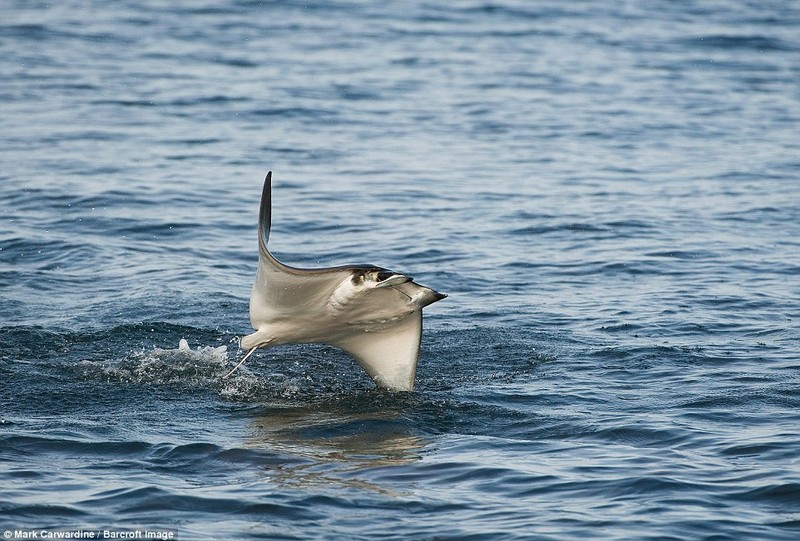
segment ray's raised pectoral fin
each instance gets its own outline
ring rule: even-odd
[[[357,330],[347,337],[333,344],[353,356],[378,386],[394,391],[413,391],[414,382],[419,354],[422,328],[422,318],[421,311],[417,310],[392,325],[371,331]]]
[[[260,250],[264,252],[268,252],[267,245],[269,239],[271,227],[271,191],[272,171],[269,171],[264,181],[259,211],[258,234]]]

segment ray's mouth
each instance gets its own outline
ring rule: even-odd
[[[379,281],[376,287],[382,288],[383,287],[388,287],[395,286],[412,281],[414,279],[408,276],[397,274],[383,273],[379,273],[378,277]],[[387,275],[383,278],[382,275]]]

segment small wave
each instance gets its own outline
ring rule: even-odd
[[[800,511],[800,483],[796,482],[786,482],[782,483],[774,483],[742,491],[732,495],[732,498],[750,502],[756,502],[762,505],[773,505],[778,507],[785,511],[789,511],[796,512]]]
[[[0,26],[0,34],[8,37],[35,41],[48,40],[82,40],[93,43],[104,42],[119,44],[127,44],[133,41],[117,33],[110,33],[72,32],[64,30],[63,27],[57,28],[54,26],[42,24],[18,24],[16,25]]]
[[[63,265],[74,265],[87,268],[86,260],[96,256],[100,253],[101,249],[85,242],[77,243],[69,239],[41,238],[11,238],[0,249],[0,262],[12,265],[19,265],[23,264],[37,267],[43,270],[51,270],[59,268]]]
[[[184,231],[190,231],[198,228],[198,223],[183,223],[175,222],[153,223],[143,224],[135,222],[129,226],[118,229],[118,233],[124,236],[129,236],[135,239],[144,240],[154,238],[163,238],[180,237]]]
[[[338,116],[337,112],[330,109],[295,107],[276,107],[272,108],[265,108],[252,110],[248,113],[257,117],[261,116],[266,117],[271,117],[275,116],[291,118],[309,118],[313,119],[328,118],[332,118]]]
[[[685,41],[690,45],[708,48],[727,49],[749,49],[759,51],[773,50],[778,51],[792,51],[798,49],[777,38],[758,35],[745,35],[741,36],[727,35],[708,35],[690,39]]]
[[[606,227],[587,223],[574,222],[552,225],[541,225],[524,227],[512,230],[510,234],[517,235],[539,235],[562,232],[575,233],[592,233],[607,232],[610,230]]]

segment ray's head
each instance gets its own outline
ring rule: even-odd
[[[350,279],[338,289],[336,293],[345,293],[352,298],[369,298],[376,302],[384,302],[386,307],[401,299],[406,299],[400,305],[414,309],[419,309],[432,303],[443,299],[448,296],[427,287],[415,283],[411,277],[390,270],[377,267],[365,267],[353,267]],[[390,301],[391,297],[386,297],[384,292],[400,292],[400,297]]]

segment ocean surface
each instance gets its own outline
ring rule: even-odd
[[[24,532],[168,530],[179,539],[471,540],[574,539],[799,539],[800,524],[800,1],[330,1],[4,0],[0,6],[0,529],[16,539]],[[274,171],[272,249],[286,263],[307,267],[369,263],[407,273],[450,297],[427,308],[415,392],[381,392],[348,355],[327,346],[291,345],[260,352],[230,378],[221,379],[240,357],[237,338],[250,332],[248,301],[257,261],[256,213],[265,172]]]

